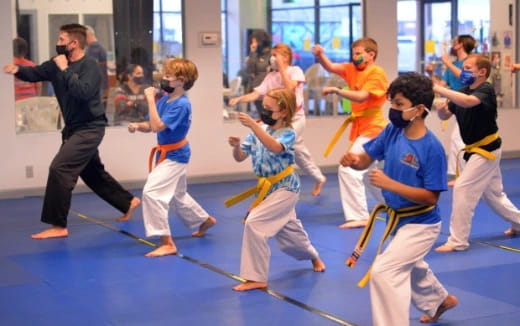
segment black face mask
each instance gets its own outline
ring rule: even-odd
[[[144,83],[144,77],[134,77],[133,79],[134,83],[139,84],[139,85]]]
[[[271,126],[275,125],[277,121],[272,118],[273,111],[267,110],[262,108],[260,114],[261,121],[270,126]]]
[[[64,56],[69,57],[71,53],[70,50],[67,49],[67,45],[56,45],[56,53],[59,55],[66,55]]]
[[[170,81],[165,79],[161,79],[160,84],[161,89],[168,93],[173,93],[174,91],[176,89],[170,86]]]

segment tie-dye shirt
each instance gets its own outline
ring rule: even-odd
[[[282,171],[290,165],[294,164],[294,155],[295,133],[293,129],[289,128],[284,128],[275,130],[267,127],[266,131],[279,142],[283,145],[284,151],[277,153],[273,153],[266,148],[252,131],[241,144],[241,149],[248,155],[252,155],[253,170],[256,175],[260,177],[268,177],[273,176]],[[297,174],[293,173],[272,186],[267,195],[282,187],[291,192],[299,193],[300,189],[300,180]]]

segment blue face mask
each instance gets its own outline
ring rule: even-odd
[[[460,82],[464,85],[470,85],[474,83],[476,79],[475,75],[474,77],[472,71],[468,70],[462,70],[462,71],[459,77]]]
[[[389,113],[389,119],[393,125],[397,128],[404,128],[408,126],[414,119],[413,117],[411,120],[404,120],[402,116],[403,112],[411,111],[412,110],[416,109],[416,107],[413,107],[402,111],[392,108],[390,108]]]

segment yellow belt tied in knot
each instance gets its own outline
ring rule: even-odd
[[[373,108],[363,111],[359,113],[353,113],[347,118],[345,120],[342,124],[338,129],[333,137],[327,146],[324,152],[324,157],[328,157],[328,156],[335,145],[350,123],[354,121],[356,118],[363,117],[369,117],[376,116],[382,111],[379,107],[377,108]]]
[[[474,143],[467,145],[459,152],[457,156],[456,173],[456,177],[460,176],[459,175],[459,162],[461,152],[475,153],[480,155],[489,160],[496,160],[496,155],[486,150],[481,148],[481,146],[485,146],[492,143],[499,138],[498,132],[493,134],[489,135],[478,141]]]
[[[239,194],[232,197],[225,201],[226,208],[236,204],[257,193],[258,193],[256,198],[248,209],[248,213],[254,208],[259,205],[262,200],[264,199],[272,185],[278,182],[284,178],[290,175],[295,171],[292,165],[290,165],[283,170],[275,175],[268,177],[258,177],[258,181],[256,185]]]
[[[156,152],[160,153],[159,154],[159,157],[156,163],[156,165],[160,164],[161,162],[165,160],[167,152],[179,149],[185,145],[188,141],[186,138],[178,142],[169,144],[158,145],[152,148],[152,149],[149,156],[149,172],[151,172],[153,168],[153,160]]]
[[[381,211],[386,211],[388,214],[388,221],[381,240],[380,241],[376,253],[376,257],[380,252],[383,244],[389,235],[393,232],[399,221],[402,218],[419,215],[428,212],[435,208],[435,205],[428,206],[426,205],[420,205],[407,207],[394,210],[384,203],[379,203],[372,211],[368,220],[368,222],[361,235],[352,254],[345,262],[348,267],[353,268],[368,243],[373,231],[377,214]],[[358,285],[359,287],[363,288],[368,282],[370,278],[370,271],[372,267],[371,265],[369,269]]]

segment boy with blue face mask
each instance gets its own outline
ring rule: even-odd
[[[449,294],[432,272],[424,258],[431,249],[441,230],[441,218],[437,203],[441,192],[447,190],[446,157],[441,143],[425,124],[425,119],[433,102],[432,80],[414,72],[399,77],[390,84],[387,93],[391,103],[389,118],[391,122],[378,136],[364,145],[364,151],[360,153],[350,151],[342,157],[341,164],[357,170],[365,169],[376,160],[385,161],[384,170],[372,169],[368,172],[370,183],[382,190],[385,202],[376,206],[371,214],[366,227],[352,255],[347,261],[348,267],[353,267],[366,246],[378,212],[384,211],[388,213],[386,230],[381,242],[391,235],[392,239],[381,254],[377,254],[369,273],[359,284],[362,288],[370,278],[370,289],[373,325],[409,325],[409,301],[395,298],[410,298],[415,307],[425,313],[419,321],[426,323],[438,321],[441,314],[457,305],[457,298]]]
[[[434,91],[449,99],[450,103],[438,109],[439,118],[446,120],[454,114],[458,122],[461,135],[465,145],[463,158],[466,162],[464,169],[458,178],[453,191],[453,206],[450,224],[450,236],[445,244],[434,250],[438,252],[448,252],[466,250],[469,246],[469,236],[474,209],[482,195],[495,212],[506,220],[511,222],[511,227],[504,232],[507,236],[513,236],[520,232],[520,212],[511,202],[503,191],[502,178],[500,170],[501,144],[501,139],[498,134],[496,96],[493,86],[485,80],[490,76],[491,62],[486,56],[478,54],[472,54],[465,60],[460,78],[465,86],[457,92],[435,85]]]

